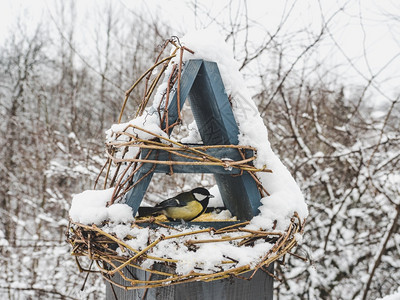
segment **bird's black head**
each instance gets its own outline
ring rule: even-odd
[[[192,190],[191,191],[192,194],[197,201],[202,201],[207,199],[208,200],[209,198],[213,198],[214,196],[210,194],[210,193],[207,189],[200,187],[199,187]]]

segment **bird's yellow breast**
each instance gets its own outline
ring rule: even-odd
[[[165,214],[170,218],[177,219],[182,219],[185,221],[189,221],[199,214],[203,209],[202,205],[198,202],[196,201],[192,201],[186,204],[186,206],[178,207],[169,207],[165,209]]]

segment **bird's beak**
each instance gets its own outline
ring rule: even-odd
[[[215,196],[210,194],[209,198],[214,198]]]

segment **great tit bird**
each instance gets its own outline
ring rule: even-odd
[[[162,213],[171,221],[181,220],[182,221],[190,221],[196,218],[202,214],[206,209],[209,202],[209,199],[215,197],[211,195],[207,189],[200,187],[187,192],[182,193],[172,198],[165,200],[158,204],[150,210],[150,214],[157,214]]]

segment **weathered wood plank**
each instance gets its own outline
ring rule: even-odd
[[[203,64],[203,60],[190,60],[183,65],[183,70],[181,76],[180,97],[180,110],[181,110],[186,100],[190,90],[192,87],[195,79],[202,64]],[[170,97],[168,105],[168,124],[169,126],[177,121],[178,117],[178,99],[177,82],[173,88],[171,94],[170,92]],[[162,129],[165,129],[166,125],[165,120],[162,125]],[[170,134],[172,130],[168,132]]]
[[[273,300],[273,278],[266,273],[259,270],[250,281],[236,278],[231,278],[207,282],[199,282],[184,283],[177,285],[161,287],[160,288],[148,289],[146,299],[163,300],[179,300],[183,299],[198,300],[259,300]],[[143,299],[145,290],[126,290],[113,286],[114,290],[118,300],[122,300]],[[124,270],[124,274],[130,278],[134,277],[140,280],[148,280],[150,274],[144,271],[136,269],[128,266],[128,270]],[[155,270],[171,272],[171,267],[160,264],[155,264]],[[110,299],[114,296],[110,283],[106,282],[107,296]],[[124,283],[120,275],[117,273],[111,278],[118,283]],[[153,274],[151,279],[155,280],[165,278],[161,275]],[[273,264],[267,268],[270,273],[274,272]],[[241,276],[248,277],[253,273],[249,271]]]
[[[132,209],[134,217],[135,216],[149,185],[153,176],[154,172],[150,172],[145,170],[140,169],[134,176],[133,179],[133,183],[135,183],[139,180],[141,179],[142,180],[138,183],[136,185],[131,191],[129,191],[126,197],[126,204],[128,204]],[[141,177],[146,176],[143,178]]]
[[[235,175],[240,174],[240,170],[236,168],[228,169],[221,166],[205,165],[177,165],[155,164],[154,172],[157,173],[165,173],[167,174],[171,172],[176,173],[204,173],[227,174]],[[166,161],[190,163],[196,161],[179,155],[162,150],[153,151],[153,150],[147,159],[150,160]],[[243,160],[237,149],[229,148],[221,148],[219,149],[208,149],[205,153],[219,159],[229,158],[236,161]],[[154,165],[153,163],[144,163],[143,168],[144,171],[149,171]],[[253,150],[245,150],[245,158],[249,158],[253,156]],[[148,150],[143,149],[142,152],[141,158],[146,157]],[[177,153],[183,153],[182,151],[177,151]],[[184,154],[188,155],[188,153],[184,153]]]
[[[200,69],[189,95],[189,99],[195,120],[204,144],[208,145],[229,144],[238,144],[238,138],[239,130],[234,117],[231,106],[222,81],[217,64],[213,62],[204,62]],[[258,209],[261,197],[256,184],[248,172],[244,172],[242,176],[233,177],[226,174],[215,174],[216,181],[218,185],[224,203],[229,210],[241,220],[250,220],[253,216],[258,214]]]
[[[201,66],[203,62],[202,60],[191,60],[186,63],[181,76],[180,99],[180,109],[183,105],[191,88]],[[153,175],[153,171],[149,174],[129,192],[126,197],[126,203],[131,206],[133,211],[133,215],[135,215],[143,199],[143,197],[147,189]],[[168,124],[170,125],[176,122],[178,116],[177,113],[177,89],[175,84],[169,103],[168,108]],[[148,169],[138,170],[133,179],[133,183],[138,180],[150,170]],[[165,128],[165,121],[162,127]]]

